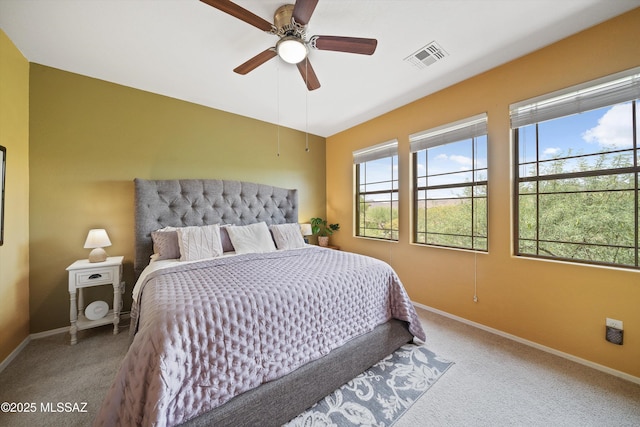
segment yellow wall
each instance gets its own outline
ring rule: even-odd
[[[30,243],[31,333],[69,325],[69,298],[65,268],[75,260],[87,258],[89,250],[82,249],[89,228],[106,228],[113,245],[105,250],[110,255],[124,255],[126,281],[125,310],[129,310],[133,283],[133,178],[138,177],[150,179],[205,178],[235,179],[299,189],[300,221],[325,213],[325,139],[314,136],[309,137],[311,152],[305,153],[305,133],[282,128],[280,132],[280,157],[276,157],[278,126],[166,97],[31,63],[30,96]],[[101,291],[109,299],[108,289]]]
[[[0,361],[4,360],[29,334],[29,254],[28,250],[29,238],[29,157],[29,64],[7,36],[0,29],[0,145],[6,147],[7,153],[4,223],[4,243],[0,248]]]
[[[635,376],[640,378],[640,273],[636,271],[549,262],[512,256],[511,203],[512,190],[511,169],[512,157],[508,111],[509,104],[640,65],[640,8],[509,63],[467,80],[327,139],[327,157],[332,173],[327,174],[327,215],[330,222],[340,222],[342,229],[331,239],[345,249],[378,257],[387,261],[395,268],[414,301]],[[479,302],[473,303],[475,254],[469,252],[421,246],[410,244],[410,173],[409,134],[481,113],[488,112],[489,140],[489,254],[477,254],[477,283]],[[353,182],[352,150],[392,139],[399,139],[400,201],[400,241],[396,243],[354,238],[353,187],[344,183]],[[625,345],[617,346],[604,341],[604,326],[606,316],[624,321]]]

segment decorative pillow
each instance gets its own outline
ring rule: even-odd
[[[166,227],[152,232],[151,232],[154,254],[158,254],[155,260],[172,259],[180,259],[180,250],[178,240],[177,227]]]
[[[234,248],[229,236],[227,229],[228,227],[232,227],[234,225],[232,224],[227,224],[225,225],[221,225],[220,228],[221,243],[222,243],[223,252],[229,252],[234,251]]]
[[[220,234],[220,228],[218,224],[214,225],[198,226],[182,227],[177,230],[179,247],[180,247],[180,261],[191,261],[221,256],[223,252]]]
[[[237,254],[271,252],[276,250],[274,243],[268,228],[265,222],[250,224],[251,225],[228,227],[227,229],[230,239]]]
[[[301,248],[305,246],[305,242],[301,232],[300,225],[296,223],[283,224],[271,225],[270,228],[278,250]]]

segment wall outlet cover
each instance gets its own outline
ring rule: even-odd
[[[621,330],[623,330],[623,321],[610,318],[606,318],[606,326],[609,327],[615,328]]]

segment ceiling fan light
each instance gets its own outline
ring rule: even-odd
[[[293,36],[288,37],[284,37],[278,41],[276,48],[277,54],[286,62],[292,64],[298,64],[306,58],[308,54],[308,49],[304,42],[298,38]]]

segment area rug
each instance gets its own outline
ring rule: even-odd
[[[285,425],[287,427],[363,426],[385,427],[393,425],[411,406],[419,398],[454,364],[440,358],[423,346],[412,344],[406,344],[366,371],[331,394]]]

